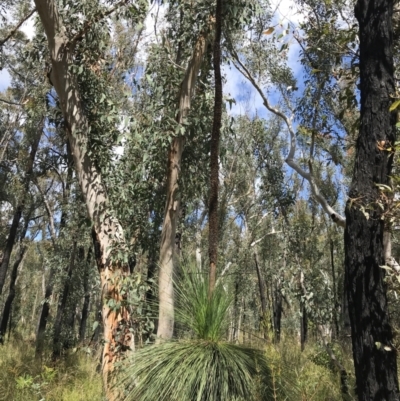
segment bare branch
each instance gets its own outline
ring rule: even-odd
[[[296,134],[292,126],[293,114],[290,118],[278,109],[272,106],[262,90],[250,72],[242,62],[234,49],[231,49],[231,53],[234,59],[233,63],[237,69],[253,86],[262,98],[264,106],[272,113],[282,119],[288,129],[290,138],[290,150],[285,162],[302,177],[308,181],[309,183],[312,195],[336,224],[342,227],[345,227],[345,218],[339,214],[332,208],[324,197],[320,192],[312,172],[312,165],[310,160],[309,165],[309,173],[302,169],[298,163],[296,163],[294,159],[296,147]]]
[[[12,29],[9,33],[4,39],[0,40],[0,47],[1,47],[16,33],[23,23],[27,20],[36,12],[36,8],[32,9],[27,15],[20,20],[14,29]]]
[[[23,106],[23,104],[22,103],[18,103],[6,100],[7,99],[0,98],[0,102],[2,102],[10,105]]]

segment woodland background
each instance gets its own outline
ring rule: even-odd
[[[374,400],[398,400],[396,357],[398,347],[400,271],[398,197],[399,179],[395,140],[371,139],[389,167],[383,181],[374,181],[374,206],[349,193],[360,130],[360,64],[360,37],[353,1],[307,0],[272,2],[261,0],[214,1],[210,0],[132,1],[58,0],[50,1],[3,0],[0,6],[0,400],[62,400],[175,399]],[[370,305],[371,344],[367,377],[375,377],[373,363],[387,365],[387,376],[362,395],[353,364],[351,324],[346,289],[353,286],[345,272],[345,205],[356,207],[365,221],[378,223],[377,249],[368,244],[362,249],[378,254],[372,276],[380,297],[365,295],[365,309],[356,305],[360,293],[351,301],[353,313],[363,315]],[[388,17],[393,23],[389,46],[394,58],[394,69],[382,112],[394,131],[396,122],[400,23],[397,3]],[[201,365],[205,343],[225,356],[220,366]],[[394,7],[391,2],[369,0],[369,7]],[[193,391],[177,382],[187,372]],[[382,340],[373,327],[383,327]],[[164,371],[154,371],[154,366],[166,364]],[[185,365],[191,352],[198,358]],[[354,237],[363,237],[362,228]],[[368,157],[378,166],[378,158]]]

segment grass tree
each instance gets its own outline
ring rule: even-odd
[[[232,300],[225,290],[222,282],[218,282],[210,296],[208,275],[200,273],[196,267],[184,266],[181,276],[181,281],[177,286],[176,319],[181,325],[183,333],[182,338],[146,347],[136,352],[125,368],[120,384],[125,390],[124,401],[134,400],[149,401],[156,399],[163,400],[195,401],[247,400],[258,399],[276,399],[278,393],[285,393],[288,398],[296,393],[295,388],[277,388],[274,384],[268,362],[262,350],[229,343],[224,339],[228,326],[228,313]]]

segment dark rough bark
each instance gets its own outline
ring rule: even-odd
[[[274,335],[274,339],[275,343],[279,343],[280,341],[281,325],[281,321],[283,306],[282,307],[283,301],[283,299],[281,289],[280,281],[276,280],[273,291],[273,319]]]
[[[18,205],[14,214],[12,222],[4,251],[2,261],[0,265],[0,294],[1,294],[5,282],[8,269],[10,262],[11,255],[15,242],[19,225],[20,220],[22,215],[23,204]]]
[[[5,335],[6,334],[7,326],[9,319],[11,325],[11,312],[12,304],[16,294],[16,282],[18,271],[19,266],[20,266],[25,255],[27,249],[27,245],[22,245],[17,258],[14,263],[13,268],[11,272],[9,293],[7,297],[6,301],[4,305],[3,312],[0,323],[0,343],[3,344]]]
[[[216,16],[214,48],[213,53],[213,61],[215,81],[215,98],[213,124],[211,138],[210,173],[210,188],[209,211],[209,260],[210,264],[209,275],[209,293],[212,294],[216,281],[216,273],[218,253],[218,231],[219,226],[218,209],[219,168],[219,150],[220,134],[222,114],[222,89],[221,60],[221,45],[220,45],[222,29],[222,0],[217,0],[216,9]]]
[[[16,293],[16,282],[18,273],[18,269],[22,262],[24,258],[26,252],[28,248],[27,245],[22,243],[22,242],[26,235],[28,228],[30,220],[29,215],[25,219],[25,223],[20,236],[20,249],[18,253],[17,258],[14,263],[13,268],[11,272],[10,278],[9,293],[7,297],[6,301],[4,305],[3,312],[0,323],[0,343],[3,343],[7,328],[8,321],[10,320],[10,328],[11,326],[11,316],[12,304],[14,300]]]
[[[239,337],[239,322],[240,316],[239,295],[239,284],[238,279],[236,276],[235,283],[234,297],[233,322],[232,340],[234,343],[238,343]]]
[[[388,184],[392,166],[393,155],[386,149],[395,142],[395,114],[388,111],[395,91],[393,76],[392,24],[393,2],[389,0],[358,0],[355,9],[355,14],[359,24],[360,48],[360,80],[361,102],[360,130],[356,146],[356,156],[353,177],[346,209],[345,248],[345,261],[348,302],[352,333],[353,352],[358,400],[363,401],[399,400],[396,353],[392,345],[392,331],[390,326],[384,277],[384,270],[380,266],[385,265],[383,240],[384,224],[382,211],[376,202],[379,201],[379,190],[376,184]]]

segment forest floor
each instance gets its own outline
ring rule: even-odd
[[[35,358],[34,345],[28,341],[14,339],[0,346],[0,401],[103,401],[102,383],[99,371],[99,360],[100,352],[83,348],[70,350],[63,358],[56,362],[52,361],[50,356],[45,355],[40,362]],[[304,352],[300,352],[300,347],[297,341],[292,339],[285,339],[277,346],[270,344],[265,347],[277,383],[284,386],[292,386],[296,388],[296,401],[342,401],[339,371],[323,347],[316,343],[309,342]],[[334,343],[333,349],[337,358],[346,369],[348,373],[348,382],[350,390],[354,385],[354,378],[349,350]],[[354,396],[350,395],[349,400],[354,400]]]

